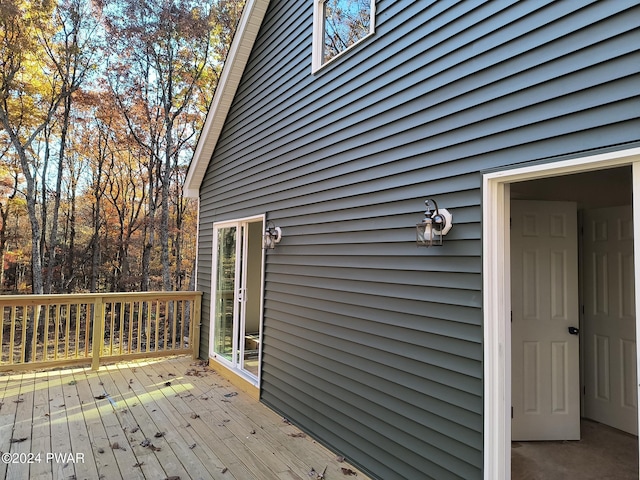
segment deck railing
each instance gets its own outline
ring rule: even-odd
[[[144,292],[140,293],[117,293],[50,295],[20,295],[0,296],[0,371],[10,371],[84,364],[91,364],[93,369],[98,369],[101,360],[109,361],[177,354],[190,354],[196,359],[198,355],[201,292]]]

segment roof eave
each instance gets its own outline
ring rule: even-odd
[[[235,34],[218,84],[192,159],[185,181],[183,191],[185,197],[198,198],[201,184],[238,87],[269,4],[269,0],[247,0]]]

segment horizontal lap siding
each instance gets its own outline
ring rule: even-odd
[[[311,75],[312,2],[272,1],[201,189],[200,288],[207,290],[211,274],[211,223],[263,213],[283,230],[284,240],[266,256],[262,400],[378,478],[480,478],[482,474],[482,413],[481,170],[640,141],[639,11],[634,2],[419,2],[379,1],[376,34],[317,74]],[[426,197],[432,197],[454,214],[454,225],[442,248],[415,248],[415,224],[421,220]]]

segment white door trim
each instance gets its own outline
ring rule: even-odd
[[[640,148],[629,149],[550,163],[516,168],[484,174],[482,187],[483,223],[483,317],[484,349],[484,480],[511,479],[511,346],[510,313],[511,309],[509,227],[510,207],[510,183],[628,165],[633,165],[634,259],[640,259]],[[635,260],[635,298],[640,299],[640,261]],[[640,332],[640,301],[636,301],[636,343]],[[640,356],[637,352],[637,363],[640,371]]]

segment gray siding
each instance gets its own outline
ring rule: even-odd
[[[380,479],[482,478],[482,383],[481,170],[640,142],[640,9],[637,1],[462,1],[377,1],[377,33],[317,75],[311,75],[312,1],[273,0],[201,188],[199,288],[205,291],[203,310],[203,352],[207,352],[212,222],[263,213],[284,231],[282,243],[267,253],[262,401]],[[413,226],[422,219],[423,200],[431,196],[454,214],[454,226],[442,248],[415,248]]]

